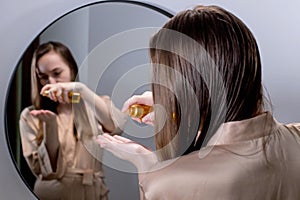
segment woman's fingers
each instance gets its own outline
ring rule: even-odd
[[[30,114],[34,116],[43,115],[51,115],[51,117],[54,113],[48,110],[33,110],[29,112],[31,113]]]
[[[71,93],[69,91],[65,91],[64,94],[64,99],[67,103],[71,103],[71,99],[69,95]]]
[[[120,142],[119,142],[111,136],[109,134],[109,138],[107,135],[98,135],[96,138],[96,142],[103,148],[104,148],[112,153],[116,156],[122,159],[126,159],[127,157],[122,154],[123,149],[118,145],[121,145]]]
[[[139,95],[135,95],[131,97],[126,101],[125,101],[121,110],[123,112],[127,111],[130,106],[134,104],[138,103]]]
[[[61,92],[56,86],[56,84],[48,84],[46,85],[41,89],[40,94],[43,96],[45,96],[56,102],[57,100],[58,102],[58,96],[60,96]]]
[[[134,104],[143,104],[151,106],[153,105],[153,101],[152,92],[148,91],[145,92],[141,95],[134,95],[128,99],[128,100],[124,102],[122,109],[121,108],[122,112],[123,112],[127,111],[130,106]]]
[[[105,137],[102,136],[104,135],[98,135],[96,138],[96,143],[97,141],[98,145],[99,143],[102,148],[106,147],[109,142]]]
[[[59,89],[56,89],[56,91],[55,95],[57,99],[57,101],[61,103],[64,102],[64,98],[62,94],[63,94],[63,92],[61,88],[57,88]]]
[[[47,122],[54,122],[56,119],[56,114],[51,111],[47,110],[33,110],[29,113],[33,116],[36,117],[41,120]]]
[[[114,135],[113,138],[114,138],[121,142],[126,143],[133,142],[133,141],[129,139],[118,135]]]
[[[154,125],[154,112],[151,112],[149,113],[142,118],[142,122],[146,124],[153,125]]]
[[[116,136],[111,136],[107,134],[103,134],[98,136],[97,135],[96,142],[100,144],[100,146],[104,148],[113,154],[117,157],[128,161],[132,163],[136,166],[139,171],[145,171],[147,170],[157,162],[157,159],[155,154],[150,149],[143,146],[124,137],[115,135]]]
[[[64,83],[48,84],[44,86],[41,90],[40,94],[49,98],[54,101],[57,101],[61,103],[70,103],[70,99],[69,96],[70,92],[74,91],[75,89],[76,83],[74,82],[66,82]]]
[[[123,142],[119,140],[112,136],[108,134],[103,134],[102,136],[107,140],[113,143],[113,142],[117,143],[121,143]]]

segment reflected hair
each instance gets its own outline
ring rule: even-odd
[[[206,144],[222,123],[232,121],[248,119],[261,113],[263,109],[263,92],[261,76],[261,61],[258,46],[252,33],[243,22],[231,13],[217,6],[203,6],[199,5],[192,9],[180,12],[164,25],[150,40],[150,55],[153,67],[152,78],[152,87],[154,103],[162,105],[165,109],[167,119],[162,129],[159,123],[160,115],[155,113],[156,128],[155,143],[162,159],[173,158],[199,149]],[[199,137],[196,136],[199,131]]]

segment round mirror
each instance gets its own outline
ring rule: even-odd
[[[148,53],[148,42],[152,34],[166,22],[172,15],[172,13],[149,4],[134,2],[111,2],[107,1],[88,5],[77,9],[61,17],[44,29],[32,42],[19,60],[18,65],[15,70],[14,75],[10,83],[9,94],[6,101],[6,127],[7,139],[10,149],[12,157],[21,176],[30,189],[33,188],[36,178],[31,171],[23,155],[19,129],[19,120],[21,111],[25,108],[31,105],[30,94],[31,94],[30,69],[33,53],[40,44],[50,41],[56,41],[65,44],[71,51],[78,65],[80,81],[84,83],[99,95],[108,95],[117,108],[120,108],[125,100],[134,94],[138,94],[150,89],[150,59]],[[133,168],[130,164],[116,159],[105,152],[103,159],[106,184],[110,190],[109,195],[109,199],[138,199],[138,184],[136,175]],[[151,127],[145,126],[139,126],[130,120],[126,125],[123,133],[146,146],[153,147],[153,136]],[[140,131],[137,129],[143,130],[143,135],[131,135]]]

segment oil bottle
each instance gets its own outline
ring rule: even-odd
[[[72,92],[72,91],[68,93],[68,96],[71,103],[79,103],[80,101],[80,93],[76,92]],[[49,95],[50,91],[48,90],[47,90],[41,95],[44,96],[49,97]]]
[[[153,107],[148,105],[140,104],[135,104],[131,105],[128,109],[128,115],[134,118],[137,118],[142,119],[144,116],[153,111]]]

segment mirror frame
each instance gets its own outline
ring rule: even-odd
[[[19,135],[19,131],[15,132],[13,136],[11,134],[9,122],[11,120],[8,114],[9,108],[9,103],[13,98],[15,101],[14,95],[11,94],[18,88],[13,88],[19,68],[23,58],[27,54],[31,47],[44,32],[50,27],[62,18],[82,9],[95,5],[98,5],[110,3],[122,3],[127,5],[131,4],[144,7],[157,12],[170,18],[175,14],[170,11],[165,10],[162,8],[158,7],[158,5],[154,5],[150,2],[148,3],[136,1],[109,0],[107,1],[102,1],[90,3],[73,9],[57,18],[45,27],[41,32],[37,34],[34,38],[29,44],[18,60],[17,64],[14,68],[11,77],[10,77],[4,104],[5,113],[4,114],[4,123],[5,137],[9,152],[10,157],[16,170],[18,174],[21,178],[23,182],[35,197],[37,197],[33,191],[33,185],[35,180],[34,176],[30,170],[29,167],[25,167],[24,171],[19,167],[17,162],[15,153],[17,152],[16,147],[13,147],[11,137]],[[34,178],[33,182],[29,183],[28,178],[25,178],[24,173],[30,173],[29,177],[30,176]],[[18,149],[19,153],[23,154],[22,153],[22,149]],[[15,112],[16,116],[21,114]],[[21,159],[24,159],[22,154],[21,156]],[[20,140],[20,139],[21,138],[14,138]]]

